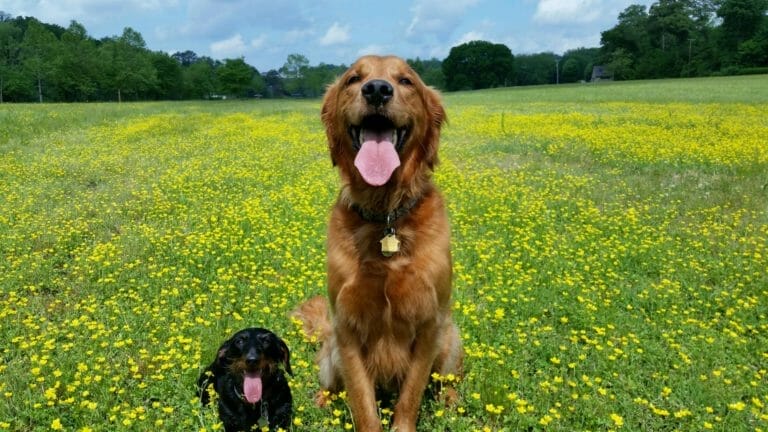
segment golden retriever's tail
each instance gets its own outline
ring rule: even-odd
[[[296,323],[301,325],[302,330],[306,338],[311,341],[318,341],[322,342],[328,339],[332,331],[329,312],[329,307],[327,299],[322,296],[316,296],[299,305],[290,315]]]

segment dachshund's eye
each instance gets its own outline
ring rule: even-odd
[[[409,78],[405,77],[404,77],[400,79],[399,82],[402,85],[409,86],[413,85],[413,83]]]
[[[361,77],[358,75],[353,75],[347,79],[347,85],[351,85],[361,81]]]
[[[241,337],[236,339],[235,344],[238,348],[242,348],[244,345],[246,341],[246,339],[245,337]]]

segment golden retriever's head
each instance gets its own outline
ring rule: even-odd
[[[425,180],[436,163],[440,128],[446,117],[438,93],[427,86],[405,61],[396,57],[365,56],[357,60],[327,91],[323,100],[322,117],[326,130],[332,162],[339,167],[344,181],[358,188],[376,188],[387,185],[402,188],[419,188],[412,183]]]

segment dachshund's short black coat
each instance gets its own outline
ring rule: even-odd
[[[203,372],[197,381],[198,394],[202,403],[206,406],[210,401],[209,384],[218,395],[218,414],[227,432],[250,431],[253,426],[268,424],[270,430],[284,429],[289,430],[292,414],[292,397],[287,380],[278,364],[282,364],[287,372],[292,375],[290,364],[290,352],[284,341],[270,331],[262,328],[248,328],[239,331],[221,345],[213,362]],[[243,388],[247,375],[250,380],[249,389]],[[257,377],[258,384],[253,384],[253,377]]]

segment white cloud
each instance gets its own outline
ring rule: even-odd
[[[552,52],[558,54],[562,54],[566,51],[573,49],[585,47],[595,47],[599,46],[599,35],[587,34],[583,35],[558,33],[548,33],[537,35],[525,35],[521,37],[509,37],[502,40],[501,42],[510,48],[514,55],[523,54],[531,54],[543,52]]]
[[[242,36],[237,34],[232,37],[227,39],[211,43],[210,46],[210,50],[214,57],[221,58],[228,58],[243,56],[247,48]]]
[[[291,44],[300,43],[308,39],[313,38],[315,33],[312,29],[306,28],[308,29],[295,29],[289,30],[284,33],[282,37],[282,41],[287,44]]]
[[[445,39],[455,28],[458,22],[462,19],[467,8],[473,6],[478,3],[478,0],[454,0],[450,1],[440,0],[416,0],[412,9],[413,15],[411,22],[406,31],[406,35],[417,39],[430,36],[434,36],[439,39]]]
[[[178,0],[165,1],[161,0],[10,0],[2,2],[0,9],[15,16],[32,16],[44,22],[55,23],[66,27],[72,19],[85,23],[111,20],[127,12],[134,11],[154,13],[161,13],[166,10],[172,9],[178,6]]]
[[[346,42],[350,39],[349,28],[348,26],[341,26],[335,21],[323,37],[320,40],[320,45],[325,46],[340,44]]]
[[[250,41],[250,47],[254,49],[258,49],[263,47],[266,45],[267,39],[266,35],[261,35],[260,37],[254,38]]]
[[[576,23],[588,23],[593,22],[599,19],[605,9],[601,0],[539,0],[534,17],[534,21],[541,23],[548,24]]]
[[[462,35],[452,46],[457,46],[469,42],[479,40],[487,40],[484,34],[480,32],[475,31],[471,31]]]

